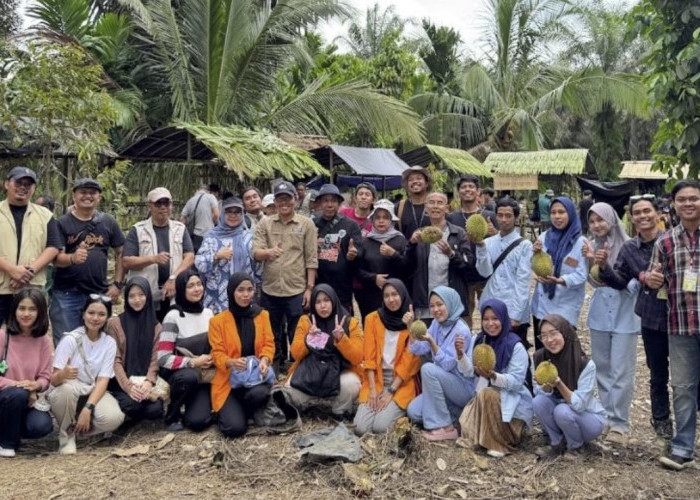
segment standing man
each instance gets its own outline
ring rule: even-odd
[[[186,225],[190,237],[193,245],[194,254],[198,251],[203,241],[204,236],[215,226],[218,221],[220,212],[217,197],[210,192],[208,186],[203,185],[186,203],[181,212],[180,222]]]
[[[539,211],[540,221],[540,234],[550,228],[551,224],[550,213],[550,209],[551,201],[554,197],[554,191],[551,189],[547,189],[545,194],[539,197],[537,201]]]
[[[0,204],[0,325],[4,323],[9,312],[13,294],[20,289],[29,286],[43,288],[46,283],[46,268],[58,253],[61,245],[57,224],[50,211],[43,207],[29,202],[36,189],[36,172],[26,167],[18,166],[11,169],[4,183],[7,196]]]
[[[306,185],[302,182],[298,182],[296,185],[296,197],[297,201],[296,210],[299,213],[307,217],[311,217],[313,211],[310,207],[310,200],[307,195],[308,195]]]
[[[457,182],[458,193],[460,200],[460,208],[448,214],[446,218],[451,223],[464,229],[467,221],[473,214],[481,214],[488,222],[487,237],[497,234],[498,222],[495,213],[480,206],[479,202],[482,194],[478,177],[467,174],[460,176]],[[473,322],[472,315],[476,308],[477,301],[486,283],[484,277],[478,273],[476,268],[471,267],[466,278],[468,283],[467,300],[467,322],[470,328]],[[470,247],[472,254],[476,254],[476,246],[470,241]]]
[[[671,441],[670,454],[659,459],[665,467],[675,470],[693,466],[698,405],[697,398],[700,369],[700,290],[698,286],[700,267],[700,183],[696,180],[682,180],[674,186],[671,193],[680,221],[679,225],[666,232],[657,239],[647,274],[640,276],[642,284],[657,290],[666,284],[668,299],[668,318],[667,322],[671,383],[673,390],[673,410],[675,418],[675,434]]]
[[[318,267],[317,244],[317,230],[311,219],[295,212],[296,204],[296,191],[291,183],[284,181],[275,186],[274,192],[277,214],[263,219],[256,228],[253,246],[254,260],[265,263],[262,278],[262,305],[269,313],[276,344],[274,365],[276,373],[280,374],[280,365],[288,359],[288,345],[293,339],[297,323],[303,313],[303,309],[310,306],[311,291],[316,283],[316,274]]]
[[[532,271],[531,267],[532,251],[532,243],[522,238],[515,228],[520,216],[520,206],[513,198],[502,198],[496,204],[499,227],[499,233],[476,244],[476,267],[480,275],[488,277],[480,298],[480,303],[493,298],[499,299],[507,305],[513,330],[522,339],[525,346],[529,346],[527,335],[530,309],[529,296]]]
[[[496,208],[496,203],[494,199],[495,195],[494,189],[487,187],[482,190],[481,194],[482,200],[482,205],[484,209],[494,213]]]
[[[344,199],[335,185],[325,183],[318,192],[317,204],[320,208],[319,216],[314,219],[318,235],[318,278],[317,283],[325,283],[331,285],[336,292],[341,303],[346,310],[352,312],[353,278],[355,274],[355,269],[352,263],[357,255],[358,249],[362,244],[362,234],[358,225],[347,217],[339,213],[339,208]]]
[[[259,190],[253,186],[247,186],[242,192],[241,199],[242,199],[246,215],[245,221],[249,229],[254,233],[256,225],[266,216],[263,212],[262,196]]]
[[[421,166],[413,166],[402,173],[402,184],[407,195],[407,199],[403,199],[398,202],[396,206],[396,212],[399,219],[399,229],[409,241],[416,230],[430,224],[428,216],[425,212],[425,203],[429,192],[432,187],[432,177],[429,171]]]
[[[592,197],[592,191],[587,189],[582,192],[583,197],[579,203],[579,214],[581,222],[582,230],[582,234],[586,237],[589,233],[588,216],[588,212],[591,207],[595,203]]]
[[[175,298],[175,280],[178,274],[189,268],[194,263],[194,254],[192,242],[183,223],[171,220],[172,210],[172,197],[168,189],[159,186],[147,194],[147,205],[151,217],[134,225],[128,234],[124,249],[123,266],[129,272],[127,277],[144,276],[149,282],[159,321],[163,320],[170,307],[171,300]]]
[[[362,233],[363,239],[372,229],[372,223],[369,217],[374,203],[377,198],[377,191],[374,185],[368,182],[361,182],[356,186],[353,198],[353,206],[341,208],[340,213],[355,222],[359,227]]]
[[[55,261],[55,271],[50,314],[54,341],[57,345],[64,333],[69,332],[82,325],[83,321],[81,312],[90,294],[108,295],[112,301],[116,300],[124,284],[124,272],[122,260],[123,247],[125,238],[117,222],[113,217],[98,210],[103,188],[99,182],[90,178],[83,178],[75,181],[73,189],[73,210],[58,218],[58,226],[61,238],[62,248]],[[108,257],[110,247],[114,252],[114,266],[115,278],[112,284],[107,283]]]

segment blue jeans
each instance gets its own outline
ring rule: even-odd
[[[671,378],[673,393],[673,408],[675,419],[675,434],[671,442],[671,453],[690,459],[693,455],[695,443],[697,412],[698,379],[700,374],[700,335],[683,336],[679,335],[669,335],[669,352],[671,372]]]
[[[52,292],[49,314],[51,322],[54,343],[56,346],[65,333],[69,332],[82,325],[82,311],[88,299],[88,295],[82,292],[65,290],[59,290],[54,288]]]
[[[586,442],[592,441],[602,433],[605,423],[595,414],[588,412],[579,413],[575,411],[566,403],[558,403],[550,397],[539,394],[533,399],[533,408],[535,414],[542,424],[549,437],[551,445],[555,446],[561,443],[562,438],[566,438],[567,449],[578,449]]]
[[[8,387],[0,391],[0,447],[15,450],[19,447],[20,438],[35,439],[45,436],[52,432],[53,426],[50,414],[28,407],[29,391],[15,387]]]
[[[298,321],[303,313],[303,294],[286,297],[281,297],[269,295],[263,292],[262,297],[262,307],[268,311],[270,318],[271,327],[273,331],[275,339],[275,350],[274,361],[276,365],[282,361],[286,361],[288,357],[288,343],[292,343]]]
[[[441,368],[433,363],[425,363],[421,369],[422,394],[413,399],[407,408],[407,414],[412,421],[421,422],[426,430],[431,430],[445,427],[458,421],[463,409],[467,405],[474,395],[474,388],[462,378]]]
[[[601,402],[607,413],[610,428],[626,433],[630,432],[629,419],[629,411],[634,394],[635,382],[635,377],[637,334],[626,334],[600,331],[591,329],[590,333],[592,358],[596,366],[596,373],[598,392]]]

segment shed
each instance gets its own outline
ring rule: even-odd
[[[491,178],[492,174],[491,170],[484,165],[468,152],[464,150],[428,144],[418,148],[399,155],[401,159],[410,165],[419,165],[426,167],[431,164],[442,164],[443,167],[459,174],[471,174],[480,177]]]

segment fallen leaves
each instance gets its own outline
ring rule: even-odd
[[[121,448],[116,448],[112,451],[112,455],[119,457],[131,457],[137,455],[144,455],[148,453],[150,449],[150,445],[146,444],[142,444],[127,449]]]

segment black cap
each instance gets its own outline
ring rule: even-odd
[[[332,184],[324,184],[320,189],[317,196],[317,199],[321,199],[324,195],[332,195],[337,197],[341,202],[345,201],[344,197],[340,193],[338,187]]]
[[[226,210],[224,209],[235,207],[240,208],[242,211],[244,207],[242,200],[240,198],[231,196],[233,197],[229,197],[222,201],[222,209]]]
[[[277,197],[278,195],[285,194],[295,197],[297,194],[296,190],[292,184],[288,182],[284,181],[278,184],[274,189],[274,196]]]
[[[367,189],[372,192],[373,195],[376,200],[377,196],[377,190],[375,186],[371,183],[369,182],[360,182],[355,188],[355,192],[356,194],[359,189],[363,188]]]
[[[11,169],[7,177],[8,180],[14,179],[29,178],[36,184],[37,178],[36,173],[31,169],[27,167],[22,166],[18,166]]]
[[[81,178],[74,181],[73,191],[81,188],[90,189],[95,189],[100,192],[104,191],[102,185],[97,181],[91,178]]]

